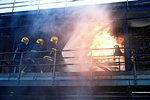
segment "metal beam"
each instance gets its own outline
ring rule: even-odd
[[[93,78],[91,81],[91,77],[90,74],[80,75],[80,73],[56,73],[55,81],[53,81],[52,74],[53,73],[42,73],[44,74],[36,73],[21,74],[19,81],[18,78],[18,74],[0,74],[0,86],[93,86],[91,85],[96,86],[145,86],[150,85],[150,74],[139,74],[139,72],[138,71],[137,76],[136,85],[135,83],[134,76],[133,74],[129,74],[127,75],[123,74],[123,73],[119,75],[111,74],[97,75],[93,73]],[[92,83],[90,82],[92,81]]]

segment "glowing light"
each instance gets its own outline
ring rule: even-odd
[[[115,56],[115,54],[117,50],[112,48],[117,46],[119,47],[123,47],[122,41],[123,42],[124,40],[120,37],[116,38],[114,35],[113,37],[110,31],[111,28],[108,26],[104,28],[103,27],[107,25],[104,24],[99,25],[101,26],[96,26],[94,27],[94,31],[98,33],[93,37],[92,46],[91,44],[90,49],[92,49],[91,53],[90,51],[88,55],[88,56],[92,56],[93,60],[97,62],[95,63],[106,63],[100,66],[102,66],[107,68],[114,67],[119,67],[118,64],[107,64],[107,63],[111,62],[110,63],[114,62],[119,63],[117,62],[122,62],[124,61],[124,57],[122,56]],[[124,65],[119,65],[121,66],[121,70],[124,70]],[[124,50],[121,50],[117,48],[122,53],[124,53]]]
[[[111,29],[108,27],[106,28],[100,32],[98,33],[94,36],[92,44],[90,48],[92,49],[107,48],[114,48],[115,45],[119,45],[115,39],[114,36],[111,36],[109,30]],[[115,51],[116,50],[110,49],[112,50],[92,50],[92,56],[109,55],[113,55]],[[97,26],[93,29],[95,30],[98,30],[101,26]]]

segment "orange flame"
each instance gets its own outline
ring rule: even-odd
[[[119,45],[116,40],[114,36],[111,36],[109,31],[110,29],[110,27],[108,27],[102,30],[102,31],[98,33],[94,36],[92,44],[90,48],[92,49],[107,48],[114,48],[115,45]],[[96,56],[107,55],[113,55],[115,51],[114,49],[109,49],[105,50],[92,50],[92,56]],[[97,30],[101,27],[99,26],[97,26],[93,29],[96,30]]]
[[[114,57],[115,49],[110,49],[109,48],[114,48],[116,44],[117,45],[120,47],[122,47],[124,46],[120,43],[124,41],[123,40],[119,38],[120,39],[117,39],[113,36],[110,35],[112,34],[108,31],[110,31],[110,27],[107,27],[103,29],[102,28],[104,26],[96,26],[94,29],[94,31],[98,31],[100,29],[102,29],[102,30],[95,35],[93,39],[92,44],[90,47],[90,49],[96,49],[91,51],[93,52],[89,52],[89,54],[88,55],[93,57],[93,59],[98,59],[96,60],[103,63],[106,62],[118,62],[118,60],[114,61],[114,59],[113,58],[109,59],[107,59],[111,57],[107,55],[110,55]],[[104,58],[101,61],[102,57],[101,58],[97,56],[107,56]],[[119,61],[124,61],[124,57],[120,57],[119,59],[122,59]],[[121,50],[122,53],[124,53],[124,50]],[[105,49],[106,48],[108,48],[108,49]],[[100,49],[102,50],[97,50]],[[102,48],[103,48],[104,48],[103,50]]]

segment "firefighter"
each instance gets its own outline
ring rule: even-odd
[[[48,72],[52,71],[53,65],[53,61],[55,54],[56,51],[58,47],[57,48],[58,37],[54,36],[53,35],[50,39],[50,40],[47,46],[47,51],[49,51],[45,57],[44,55],[45,60],[46,58],[49,65],[50,63],[50,66],[48,66],[44,67],[43,72]]]
[[[32,51],[34,50],[39,51],[45,50],[44,49],[43,45],[44,47],[44,40],[40,38],[36,40],[36,44],[33,46]]]
[[[28,59],[27,63],[28,65],[26,69],[25,68],[24,72],[39,72],[40,73],[41,72],[41,68],[40,63],[41,58],[43,58],[43,56],[42,51],[45,50],[44,47],[44,40],[40,38],[36,40],[36,44],[33,45],[31,50],[32,51],[27,54],[29,55],[26,55],[27,60]],[[32,65],[29,65],[30,64]]]
[[[52,36],[50,40],[50,46],[48,46],[48,49],[53,51],[49,53],[51,54],[49,55],[55,55],[53,54],[56,49],[57,51],[57,47],[58,37],[54,36]]]
[[[113,59],[116,63],[116,61],[119,62],[119,66],[120,66],[120,56],[123,54],[120,49],[119,45],[116,45],[114,46],[115,50],[114,55],[114,59]],[[119,68],[119,69],[120,69],[121,68]]]
[[[16,48],[15,52],[12,59],[12,65],[9,70],[9,73],[18,73],[19,71],[19,67],[22,67],[18,65],[20,65],[20,62],[22,53],[20,52],[26,52],[27,50],[27,46],[29,42],[29,39],[27,37],[23,37],[21,40],[21,43],[18,44]]]
[[[115,49],[114,56],[121,56],[122,53],[119,47],[119,45],[115,45],[114,47]]]

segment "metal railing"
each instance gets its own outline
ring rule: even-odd
[[[56,72],[64,72],[68,71],[73,72],[69,70],[59,70],[62,68],[73,67],[77,67],[75,68],[80,69],[80,66],[90,66],[90,67],[89,71],[92,73],[96,71],[120,71],[126,71],[121,69],[121,67],[125,68],[125,61],[121,61],[121,60],[125,60],[125,55],[124,53],[117,55],[100,55],[96,56],[91,54],[87,54],[87,55],[83,57],[77,56],[67,56],[61,55],[62,52],[66,53],[73,52],[78,52],[78,50],[57,50],[53,52],[53,56],[49,56],[49,58],[40,57],[39,59],[37,56],[37,54],[42,54],[46,55],[53,51],[45,51],[29,52],[18,52],[20,59],[15,59],[13,60],[12,58],[15,52],[8,52],[0,53],[0,57],[4,56],[2,57],[4,58],[0,60],[0,63],[1,73],[8,73],[11,67],[18,66],[18,72],[16,72],[18,75],[18,80],[19,80],[22,74],[27,73],[52,73],[52,79],[55,80],[55,76]],[[136,81],[137,75],[137,70],[143,69],[143,65],[144,65],[144,69],[147,70],[150,68],[146,65],[149,65],[150,63],[149,58],[150,54],[144,54],[145,51],[141,51],[146,48],[149,50],[148,47],[142,47],[140,48],[134,48],[130,49],[131,57],[131,69],[132,69],[135,81]],[[22,73],[23,68],[28,67],[29,69],[35,67],[35,66],[38,68],[43,68],[47,67],[46,72],[43,71],[43,72],[31,70],[26,72]],[[117,48],[104,48],[100,49],[92,49],[95,50],[99,50],[99,51],[103,50],[107,51],[108,50],[114,50]],[[94,70],[95,66],[102,70]],[[26,56],[27,54],[30,56],[29,58]],[[121,49],[125,49],[123,48],[118,48]],[[13,62],[16,62],[14,65]],[[92,50],[88,50],[91,51],[92,53]],[[2,71],[5,70],[6,72]],[[31,61],[34,60],[34,62]],[[11,71],[10,75],[12,73]],[[3,59],[6,58],[8,59]]]
[[[137,71],[145,71],[150,70],[150,58],[149,60],[150,56],[150,46],[145,46],[143,47],[132,48],[131,51],[131,55],[132,53],[131,58],[131,65],[133,72],[135,83],[136,85],[137,75],[138,75]]]

